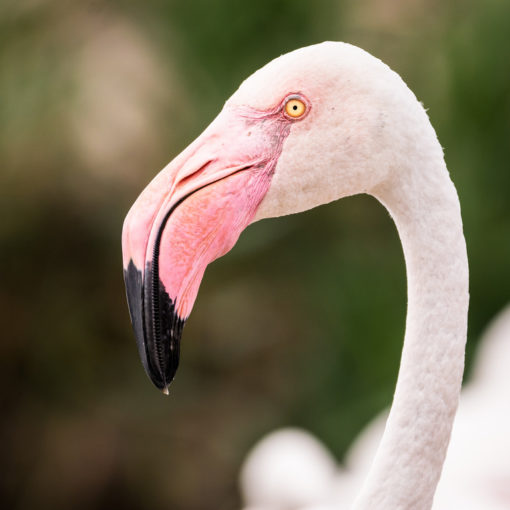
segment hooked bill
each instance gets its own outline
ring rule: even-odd
[[[181,335],[184,324],[190,313],[207,264],[231,250],[243,229],[252,221],[258,207],[268,190],[283,143],[290,130],[290,120],[282,115],[280,106],[268,112],[226,107],[202,135],[155,177],[133,205],[124,222],[123,235],[124,276],[131,319],[142,363],[152,382],[166,393],[178,367]]]

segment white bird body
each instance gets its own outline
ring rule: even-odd
[[[510,506],[510,401],[506,396],[510,393],[510,326],[510,305],[493,321],[482,338],[470,381],[463,390],[442,475],[434,499],[433,510],[508,510]],[[293,429],[281,429],[270,434],[254,447],[246,459],[241,472],[241,488],[245,502],[253,501],[255,489],[263,495],[267,510],[284,510],[291,507],[281,496],[277,505],[273,494],[267,493],[267,481],[276,478],[272,468],[275,462],[285,463],[284,457],[290,449],[301,451],[299,478],[294,478],[292,468],[287,471],[287,488],[280,487],[280,496],[291,492],[291,486],[299,485],[302,492],[307,477],[313,473],[329,473],[322,481],[323,492],[315,492],[315,501],[303,498],[294,508],[305,510],[340,510],[349,508],[361,488],[383,433],[388,413],[385,411],[375,418],[360,434],[347,453],[343,465],[337,467],[335,475],[331,476],[330,466],[334,459],[325,447],[315,438],[306,432]],[[303,449],[304,443],[322,451],[322,458],[309,456],[307,452],[310,446]],[[285,450],[279,448],[283,439],[287,442]],[[315,481],[315,487],[320,487],[322,483]],[[280,478],[279,482],[283,485],[285,481]]]
[[[249,455],[248,460],[244,465],[241,474],[241,481],[243,497],[246,503],[255,508],[259,505],[263,506],[269,503],[276,509],[294,508],[325,502],[337,475],[337,465],[335,459],[325,447],[314,437],[299,429],[287,428],[280,431],[276,431],[260,441]]]

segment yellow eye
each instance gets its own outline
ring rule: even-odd
[[[295,98],[290,98],[285,104],[285,113],[289,116],[293,118],[298,118],[304,115],[306,111],[307,107],[305,103],[299,99]]]

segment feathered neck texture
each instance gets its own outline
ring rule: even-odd
[[[402,243],[405,258],[408,284],[408,305],[405,337],[399,373],[393,403],[382,440],[365,484],[354,505],[355,509],[397,510],[402,509],[424,510],[430,509],[443,464],[457,407],[463,372],[469,295],[468,290],[468,264],[458,197],[445,165],[440,147],[431,127],[427,122],[425,137],[429,142],[407,160],[408,168],[398,173],[398,177],[375,189],[373,193],[386,207],[395,221]]]

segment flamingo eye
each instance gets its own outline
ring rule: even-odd
[[[307,105],[303,101],[299,99],[294,97],[295,98],[289,98],[286,102],[284,108],[286,115],[294,119],[297,119],[301,117],[306,113],[307,109]]]

